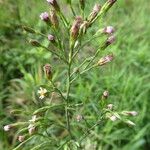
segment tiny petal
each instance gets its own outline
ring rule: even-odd
[[[28,127],[28,131],[31,136],[35,131],[36,128],[35,127],[33,124],[30,124]]]
[[[109,92],[107,90],[103,92],[103,98],[107,99],[109,95]]]

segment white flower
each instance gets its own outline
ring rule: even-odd
[[[107,107],[108,109],[112,110],[114,105],[112,104],[108,104]]]
[[[37,116],[36,115],[32,116],[32,119],[28,121],[32,122],[35,122],[37,120]]]
[[[11,127],[10,125],[5,125],[4,127],[4,131],[9,131]]]
[[[134,126],[137,125],[133,122],[129,120],[128,120],[125,122],[129,125]]]
[[[38,89],[38,93],[40,96],[39,97],[40,99],[44,99],[46,95],[47,91],[45,88],[40,87],[39,91]]]
[[[114,115],[113,115],[108,118],[112,121],[116,121],[117,119],[118,118]]]

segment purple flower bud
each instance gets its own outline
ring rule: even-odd
[[[97,65],[101,66],[106,64],[107,63],[111,62],[113,60],[114,56],[111,54],[112,55],[108,55],[104,57],[103,57],[98,61]]]
[[[114,29],[112,26],[108,26],[103,29],[103,33],[110,34],[114,33],[115,30]]]
[[[48,37],[49,42],[50,41],[54,41],[55,39],[55,37],[53,35],[49,34]]]
[[[40,16],[41,20],[46,21],[50,20],[49,19],[49,14],[46,12],[44,12],[40,14]]]
[[[116,38],[115,40],[115,36],[111,35],[113,36],[108,37],[108,40],[107,38],[106,44],[109,45],[115,42]]]

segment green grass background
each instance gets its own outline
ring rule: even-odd
[[[87,104],[81,112],[85,115],[91,116],[91,121],[95,121],[97,119],[96,115],[97,109],[96,107],[100,96],[105,89],[110,91],[109,103],[114,103],[119,110],[135,110],[140,114],[132,120],[136,123],[136,127],[132,128],[116,123],[108,122],[102,129],[96,128],[93,132],[92,137],[87,138],[87,149],[94,149],[93,146],[95,142],[99,142],[99,149],[112,149],[116,150],[120,149],[129,150],[146,150],[150,149],[150,70],[150,4],[150,0],[118,0],[117,4],[113,7],[107,15],[103,25],[113,25],[116,29],[116,35],[117,39],[115,44],[107,49],[115,54],[115,59],[112,63],[105,67],[91,71],[91,72],[78,79],[76,86],[73,89],[74,98],[77,102],[81,101]],[[27,43],[28,35],[21,30],[20,25],[23,24],[33,27],[36,29],[43,30],[44,26],[39,19],[39,14],[49,8],[43,0],[16,0],[0,0],[0,150],[7,150],[11,149],[10,138],[9,134],[3,132],[3,125],[10,123],[16,119],[10,115],[9,110],[16,108],[21,105],[24,110],[29,110],[28,105],[22,105],[22,102],[32,100],[31,95],[37,84],[42,84],[41,70],[41,66],[49,61],[52,56],[41,50],[38,51]],[[87,0],[87,4],[86,13],[88,14],[96,1]],[[28,147],[24,147],[24,149],[28,149]],[[98,23],[101,27],[101,22]]]

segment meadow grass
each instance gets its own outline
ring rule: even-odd
[[[98,69],[94,69],[90,72],[79,78],[72,90],[71,96],[75,99],[76,103],[81,102],[85,104],[83,108],[76,110],[79,114],[79,112],[86,116],[91,126],[97,119],[97,106],[103,91],[107,89],[110,93],[108,101],[115,104],[115,105],[120,111],[124,109],[129,110],[136,110],[139,115],[132,120],[137,124],[134,128],[129,127],[119,122],[113,123],[109,121],[104,125],[96,127],[92,132],[91,135],[84,140],[87,150],[94,149],[95,145],[99,144],[98,150],[112,149],[117,150],[139,150],[144,149],[146,150],[150,148],[150,105],[149,100],[150,94],[150,54],[149,50],[150,44],[150,21],[149,17],[150,11],[150,1],[140,0],[130,0],[122,1],[120,0],[112,10],[107,15],[105,22],[106,25],[113,25],[116,29],[116,35],[117,39],[115,44],[107,49],[104,53],[113,52],[115,56],[115,60],[107,66]],[[1,39],[1,56],[0,61],[2,65],[0,74],[1,78],[0,104],[0,115],[1,119],[0,124],[2,129],[4,124],[7,124],[16,119],[10,115],[8,111],[12,109],[22,107],[24,111],[34,110],[33,103],[30,107],[30,103],[36,99],[34,92],[38,86],[44,82],[41,76],[41,68],[52,56],[41,50],[37,51],[35,48],[31,48],[26,42],[27,35],[23,33],[21,29],[15,27],[21,24],[26,24],[37,29],[46,30],[39,20],[39,14],[48,7],[40,0],[37,4],[36,0],[33,1],[26,3],[22,1],[18,1],[18,3],[6,1],[5,6],[0,9],[0,13]],[[0,135],[1,142],[0,145],[0,149],[11,149],[16,143],[9,144],[10,136],[1,130]],[[55,74],[59,74],[60,79],[63,75],[57,69],[57,64],[54,66]],[[95,2],[88,1],[87,11],[91,9],[94,3]],[[5,11],[7,7],[12,8],[12,14],[11,11]],[[80,135],[79,131],[74,131],[76,135]],[[23,119],[27,119],[24,113],[23,111]],[[91,45],[88,51],[92,50],[93,46]],[[25,149],[29,149],[28,145],[23,148]],[[101,26],[101,21],[96,23]],[[92,43],[96,46],[96,41]],[[22,105],[25,100],[26,105]],[[14,135],[11,132],[11,137]]]

